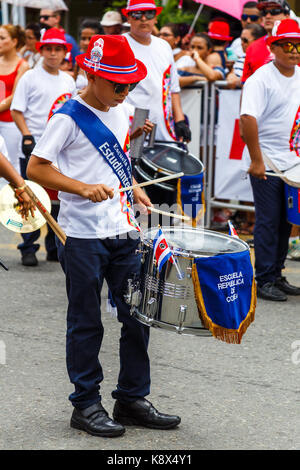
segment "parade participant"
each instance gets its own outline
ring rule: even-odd
[[[69,74],[60,70],[61,63],[68,51],[69,53],[72,45],[66,42],[65,34],[56,28],[49,28],[36,46],[43,59],[42,66],[29,70],[18,83],[11,107],[11,114],[22,135],[22,150],[24,157],[20,158],[21,174],[25,178],[28,159],[31,154],[36,142],[42,134],[46,126],[50,114],[54,112],[69,98],[76,92],[75,82]],[[40,230],[22,234],[23,242],[17,247],[21,252],[22,264],[26,266],[36,266],[38,262],[35,252],[39,249],[39,244],[35,243],[40,235]],[[45,243],[48,261],[58,261],[54,233],[48,225],[48,232],[45,238]],[[51,213],[55,219],[59,208],[55,195],[51,194],[52,198],[52,206]]]
[[[73,66],[75,63],[75,57],[80,53],[79,48],[75,39],[71,35],[67,34],[60,24],[61,22],[62,13],[60,11],[56,11],[48,9],[41,9],[39,18],[41,27],[45,26],[48,28],[56,28],[60,29],[60,31],[64,33],[66,38],[66,41],[72,45],[71,52]]]
[[[100,22],[100,24],[103,29],[104,34],[107,35],[112,35],[121,34],[122,32],[122,17],[120,13],[116,11],[107,11]]]
[[[61,203],[59,222],[67,236],[65,247],[59,242],[59,257],[66,276],[66,283],[69,302],[67,324],[67,365],[70,378],[76,389],[69,397],[74,407],[70,426],[97,436],[113,437],[124,433],[126,424],[133,424],[160,429],[171,429],[179,424],[181,418],[160,413],[144,397],[149,394],[150,382],[150,373],[148,352],[149,327],[142,325],[131,314],[123,294],[129,276],[140,274],[140,256],[136,251],[139,241],[139,229],[132,210],[133,199],[143,207],[151,205],[150,200],[141,188],[137,188],[132,192],[120,193],[121,188],[132,182],[129,149],[129,117],[132,107],[123,101],[138,82],[145,78],[147,71],[143,63],[136,59],[125,37],[121,35],[115,36],[93,36],[87,52],[76,58],[77,62],[87,73],[89,84],[80,96],[68,101],[63,108],[51,118],[43,135],[35,148],[28,165],[28,174],[31,179],[59,191]],[[118,311],[118,319],[122,323],[120,345],[120,370],[117,387],[112,393],[115,403],[112,420],[103,407],[99,390],[103,377],[102,368],[98,357],[103,335],[100,310],[100,294],[105,277]],[[60,173],[51,167],[53,161],[57,161]]]
[[[99,23],[99,21],[91,19],[86,19],[81,23],[79,32],[80,34],[79,47],[81,53],[86,53],[91,39],[93,35],[100,34],[102,33],[102,29]],[[75,79],[77,89],[81,90],[87,86],[88,82],[86,76],[85,71],[80,68],[76,62],[74,68],[74,81]]]
[[[300,70],[298,66],[300,59],[300,29],[297,21],[286,19],[276,24],[266,42],[275,58],[273,61],[259,68],[245,83],[242,98],[240,118],[243,135],[251,160],[249,170],[254,199],[256,219],[254,233],[255,263],[258,297],[275,301],[287,301],[287,295],[300,295],[300,288],[290,285],[282,273],[287,254],[291,225],[287,221],[287,216],[285,204],[284,183],[280,178],[265,175],[266,168],[263,157],[263,152],[270,159],[279,170],[283,171],[299,163],[299,158],[295,149],[291,152],[291,148],[299,148],[299,141],[295,140],[299,133],[295,132],[299,125],[295,117],[299,114],[300,104],[299,94],[300,84]],[[243,158],[247,157],[247,151]]]
[[[263,25],[267,33],[267,35],[254,42],[247,50],[241,82],[244,83],[258,68],[272,60],[273,56],[267,43],[267,38],[271,36],[273,27],[275,22],[289,17],[290,8],[286,0],[273,0],[275,1],[258,0],[257,6],[263,18]]]
[[[14,122],[10,112],[10,108],[14,92],[19,79],[29,68],[28,64],[19,56],[17,51],[25,44],[25,30],[19,26],[9,24],[0,26],[0,79],[1,83],[0,106],[0,133],[3,137],[8,151],[9,158],[18,173],[20,173],[19,158],[19,154],[18,150],[20,145],[21,137],[20,133]]]
[[[149,119],[157,125],[156,134],[157,140],[162,140],[166,141],[182,139],[186,141],[191,141],[191,133],[187,124],[181,107],[180,94],[180,89],[177,72],[171,47],[166,41],[151,34],[157,21],[157,16],[162,12],[162,7],[156,7],[154,0],[149,0],[145,3],[140,0],[128,0],[127,7],[122,12],[130,25],[130,32],[124,34],[128,41],[136,57],[146,65],[148,72],[146,79],[141,82],[127,98],[128,102],[136,107],[150,110]]]

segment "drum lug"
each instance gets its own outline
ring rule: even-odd
[[[126,304],[131,306],[130,313],[133,314],[135,308],[139,307],[142,298],[142,294],[140,290],[139,289],[139,281],[134,280],[132,279],[128,279],[127,290],[127,291],[124,295],[124,299],[126,303]]]
[[[182,333],[183,328],[183,324],[186,318],[187,306],[188,305],[180,305],[178,316],[178,321],[179,325],[178,328],[178,333]]]
[[[139,254],[143,255],[141,257],[141,263],[143,264],[145,261],[145,255],[148,253],[144,250],[140,249],[136,249],[135,252],[135,254]]]

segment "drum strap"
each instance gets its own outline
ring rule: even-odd
[[[81,130],[98,151],[108,164],[121,183],[122,187],[132,186],[132,173],[130,161],[126,155],[116,137],[100,119],[91,110],[74,99],[69,99],[55,114],[61,113],[68,115],[73,119]],[[132,191],[126,191],[127,197],[131,205],[133,205],[133,196]]]
[[[256,304],[256,285],[249,251],[245,251],[238,253],[228,253],[206,258],[195,258],[192,273],[195,295],[200,318],[205,327],[210,330],[213,336],[228,343],[233,343],[240,344],[242,338],[248,327],[254,320]]]

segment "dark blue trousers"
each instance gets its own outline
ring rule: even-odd
[[[75,407],[83,409],[101,400],[100,391],[100,384],[103,379],[100,350],[104,331],[100,312],[101,292],[104,278],[107,282],[118,311],[118,319],[122,324],[119,346],[120,368],[117,387],[112,393],[113,398],[125,401],[134,401],[149,394],[150,390],[150,365],[147,351],[149,339],[149,327],[143,325],[130,315],[129,307],[124,301],[124,293],[127,286],[127,280],[131,274],[139,275],[141,263],[140,256],[135,253],[139,240],[121,236],[114,239],[80,239],[68,237],[65,246],[57,241],[59,258],[66,276],[66,283],[68,299],[66,356],[68,373],[71,381],[75,387],[75,391],[70,395],[69,399]]]
[[[280,178],[268,176],[266,181],[250,176],[254,199],[256,222],[255,220],[254,238],[256,279],[258,286],[262,286],[265,282],[272,282],[281,276],[288,250],[289,239],[292,225],[287,220],[287,214],[285,202],[284,183]]]

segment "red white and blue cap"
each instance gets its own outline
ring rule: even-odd
[[[156,10],[156,14],[159,15],[163,9],[163,7],[157,7],[154,0],[128,0],[127,7],[122,9],[121,11],[123,15],[127,17],[129,12],[135,11],[139,11]]]
[[[296,39],[300,40],[300,28],[298,22],[295,20],[289,18],[280,21],[276,21],[272,30],[272,35],[268,37],[266,42],[269,45],[277,41],[284,39]]]
[[[91,39],[86,53],[76,56],[76,61],[80,67],[87,72],[118,83],[124,83],[128,84],[137,82],[145,78],[147,74],[147,70],[145,65],[140,60],[136,59],[126,37],[119,35],[94,35]]]

